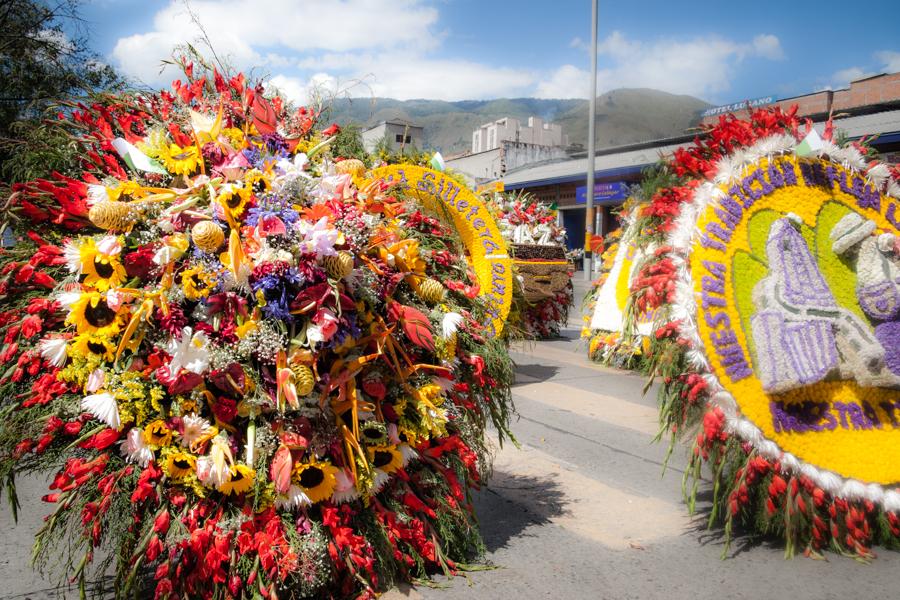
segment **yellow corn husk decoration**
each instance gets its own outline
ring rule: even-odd
[[[308,366],[300,364],[291,364],[290,368],[294,375],[294,382],[298,396],[308,396],[313,390],[315,383],[315,379],[312,370]]]
[[[354,259],[352,254],[345,251],[341,251],[335,256],[327,256],[322,258],[322,263],[329,276],[334,279],[342,279],[346,277],[352,272]]]
[[[355,159],[347,159],[335,164],[335,170],[341,174],[349,174],[354,177],[360,177],[365,173],[366,169],[365,165],[361,160]]]
[[[416,291],[420,298],[428,304],[436,304],[444,300],[446,291],[443,285],[436,280],[430,278],[426,278],[421,280]]]
[[[90,209],[88,216],[89,220],[96,226],[101,229],[117,231],[125,231],[133,224],[133,220],[129,215],[131,208],[128,203],[122,202],[104,202],[95,203]]]
[[[224,242],[225,236],[223,231],[220,226],[212,221],[201,221],[193,226],[191,232],[191,237],[196,246],[205,252],[214,252],[220,248]]]

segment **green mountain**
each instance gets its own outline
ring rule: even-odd
[[[470,150],[472,131],[481,125],[507,116],[525,120],[532,115],[561,124],[571,143],[586,146],[588,101],[578,99],[546,99],[526,98],[447,102],[438,100],[400,100],[373,97],[369,98],[338,98],[333,101],[325,118],[340,124],[356,123],[366,127],[388,119],[403,119],[424,127],[426,147],[440,151],[446,155]],[[700,112],[711,105],[701,100],[687,95],[675,95],[653,89],[627,89],[623,88],[603,94],[597,98],[597,148],[621,145],[679,135],[698,123]]]

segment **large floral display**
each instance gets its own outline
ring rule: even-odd
[[[645,249],[639,245],[636,214],[641,208],[637,198],[631,197],[622,207],[619,214],[622,227],[610,233],[606,240],[607,244],[600,257],[600,276],[594,281],[585,301],[586,315],[586,325],[582,332],[582,337],[589,339],[588,353],[592,360],[621,368],[639,368],[645,364],[645,351],[648,347],[646,338],[652,333],[656,315],[656,309],[628,313],[627,308],[631,289],[637,274],[637,268],[643,261]],[[626,314],[637,318],[626,318]]]
[[[430,186],[413,188],[328,151],[337,127],[316,133],[314,111],[292,109],[240,75],[230,78],[185,67],[189,79],[158,95],[124,94],[75,107],[60,123],[76,140],[75,169],[16,187],[8,207],[16,243],[2,253],[2,416],[0,420],[0,471],[16,507],[15,476],[55,470],[46,500],[52,508],[33,550],[38,565],[61,565],[66,578],[85,586],[92,561],[100,574],[113,564],[117,597],[140,593],[148,579],[156,598],[185,597],[258,598],[371,596],[388,585],[471,559],[483,549],[468,494],[490,468],[485,429],[490,422],[506,437],[512,369],[501,334],[509,295],[497,290],[512,275],[504,243],[485,208],[440,173],[423,169],[418,173]],[[470,228],[447,216],[448,211],[470,216]]]
[[[663,423],[676,435],[696,435],[686,481],[692,507],[704,464],[709,465],[715,489],[710,524],[724,523],[728,534],[736,524],[785,537],[788,552],[818,553],[829,548],[868,558],[872,544],[900,544],[900,431],[896,405],[900,397],[900,230],[900,172],[873,159],[860,144],[835,145],[828,130],[824,141],[789,114],[776,110],[754,112],[748,122],[727,116],[695,146],[677,152],[670,167],[681,182],[659,190],[637,219],[646,256],[632,285],[629,312],[658,309],[658,327],[650,339],[653,373],[664,377],[660,397]]]
[[[528,193],[494,193],[487,203],[495,215],[501,233],[508,244],[512,255],[516,274],[520,282],[516,289],[521,292],[515,296],[514,321],[522,329],[525,336],[534,339],[546,339],[558,335],[560,327],[566,324],[575,291],[571,281],[575,268],[566,255],[566,232],[558,223],[557,210],[539,201]]]

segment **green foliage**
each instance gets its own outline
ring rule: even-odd
[[[0,177],[9,182],[21,181],[56,168],[71,166],[72,150],[62,135],[44,122],[49,113],[54,114],[56,99],[83,97],[95,91],[122,87],[122,81],[111,67],[102,63],[88,48],[86,39],[78,34],[80,23],[77,16],[78,0],[63,0],[57,4],[34,0],[0,0],[0,87],[0,162],[3,166]]]
[[[361,128],[358,124],[352,123],[342,127],[330,146],[332,155],[336,157],[349,158],[353,158],[366,161],[367,157],[367,153],[364,147],[361,132]]]

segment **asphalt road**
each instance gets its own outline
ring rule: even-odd
[[[900,596],[900,555],[882,550],[870,565],[832,554],[826,562],[800,558],[785,561],[781,547],[773,540],[738,538],[723,561],[723,539],[706,529],[703,518],[690,518],[682,501],[680,483],[687,450],[677,449],[663,477],[664,445],[651,443],[657,427],[654,400],[641,394],[644,378],[603,368],[586,360],[586,348],[577,340],[580,324],[575,314],[561,339],[514,348],[518,376],[514,394],[520,416],[513,429],[522,446],[498,449],[491,485],[476,494],[476,507],[489,552],[486,560],[495,568],[452,578],[434,577],[431,587],[424,585],[390,592],[384,597],[436,600],[477,599],[520,600],[550,598],[583,599],[723,599],[780,598],[803,599],[891,598]],[[21,481],[24,506],[18,526],[13,526],[8,509],[0,507],[0,598],[30,599],[78,596],[57,588],[27,568],[31,539],[45,511],[39,500],[46,487],[40,480]]]

